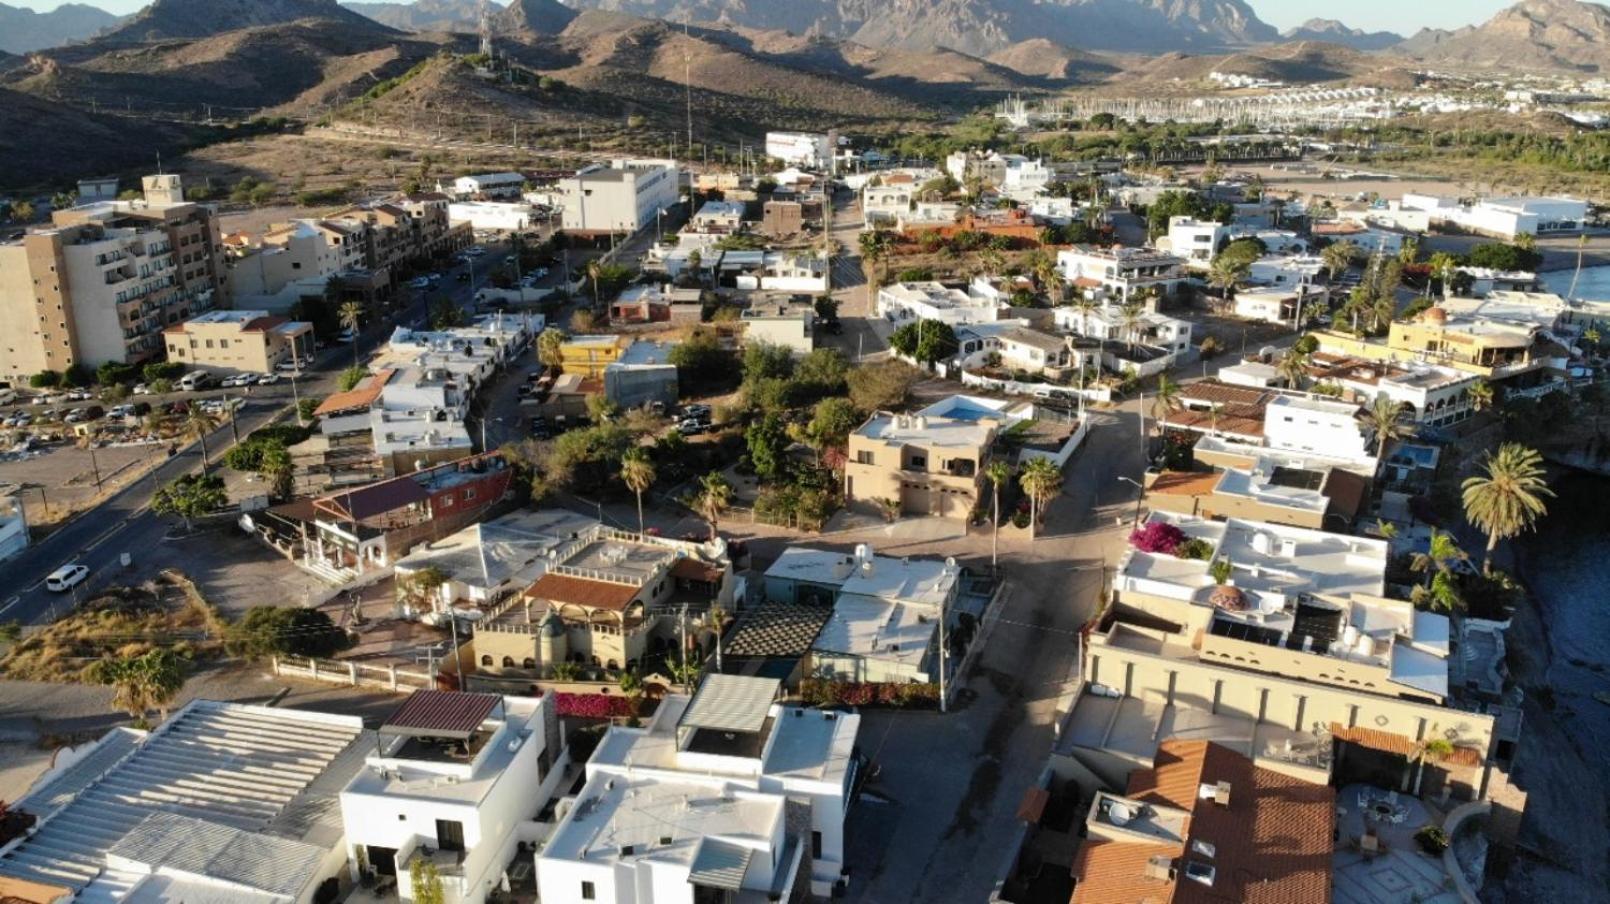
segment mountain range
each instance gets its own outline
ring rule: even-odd
[[[1282,33],[1284,41],[1316,41],[1332,43],[1364,51],[1376,51],[1385,50],[1403,42],[1404,36],[1386,31],[1369,32],[1349,27],[1335,19],[1315,18]]]
[[[1395,51],[1433,64],[1470,70],[1562,70],[1590,74],[1610,74],[1610,9],[1599,3],[1574,0],[1527,0],[1501,11],[1484,24],[1451,31],[1425,29],[1395,47]]]
[[[18,54],[44,48],[54,47],[86,39],[101,31],[117,24],[121,18],[94,6],[78,3],[66,3],[46,13],[41,13],[0,3],[0,51]]]

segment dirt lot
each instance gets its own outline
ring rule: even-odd
[[[160,456],[153,457],[163,447],[148,445],[104,448],[95,450],[93,464],[90,452],[65,443],[42,446],[39,451],[17,459],[0,462],[0,484],[16,484],[23,490],[20,494],[31,528],[48,527],[72,512],[86,508],[100,495],[112,492],[140,478],[147,470],[141,465],[159,460]],[[103,490],[97,495],[94,463],[98,463]]]

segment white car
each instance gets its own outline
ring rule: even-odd
[[[255,378],[250,375],[241,374],[239,375],[232,375],[221,380],[219,384],[220,388],[232,388],[250,385],[254,382]]]
[[[90,570],[85,566],[78,564],[68,564],[57,569],[46,578],[46,588],[52,592],[66,592],[84,581]]]
[[[288,361],[285,361],[275,364],[275,371],[283,373],[300,373],[299,365],[296,362]]]
[[[410,288],[417,289],[425,289],[430,287],[431,281],[428,277],[422,276],[411,280],[408,284]]]
[[[124,419],[128,419],[134,417],[134,406],[127,404],[122,404],[114,407],[108,411],[107,418]]]
[[[138,383],[131,389],[131,394],[136,395],[149,395],[153,393],[150,387],[145,383]]]
[[[479,257],[484,255],[486,251],[483,247],[477,246],[472,246],[465,251],[465,254],[474,257]]]
[[[94,394],[86,390],[72,390],[66,394],[67,401],[88,401],[94,399]]]
[[[278,383],[281,379],[280,374],[271,372],[260,375],[256,379],[256,385],[273,385]]]

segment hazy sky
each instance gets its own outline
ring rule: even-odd
[[[1370,30],[1389,30],[1408,35],[1425,26],[1451,28],[1483,21],[1497,11],[1511,4],[1515,0],[1419,0],[1409,3],[1398,0],[1353,0],[1340,4],[1330,0],[1247,0],[1261,17],[1273,25],[1285,29],[1314,17],[1338,18],[1350,26]],[[149,0],[80,0],[116,13],[128,13],[143,7]],[[0,0],[0,1],[44,11],[61,5],[62,0]],[[768,2],[789,2],[789,0],[768,0]]]

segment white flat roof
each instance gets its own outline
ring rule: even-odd
[[[245,324],[257,319],[271,316],[267,310],[213,310],[191,318],[185,323],[213,324],[224,323]]]
[[[978,421],[919,415],[899,415],[879,414],[872,418],[855,432],[860,435],[890,443],[908,443],[932,447],[941,447],[977,450],[987,445],[993,438],[995,427]]]
[[[833,613],[818,635],[812,646],[813,651],[899,662],[911,666],[918,666],[926,654],[938,629],[937,620],[927,620],[925,608],[858,597],[841,596],[835,605]]]
[[[706,838],[733,840],[768,848],[786,806],[782,795],[726,791],[719,781],[675,781],[652,777],[597,774],[585,784],[574,806],[542,849],[541,859],[607,863],[646,859],[691,865],[700,843]]]

